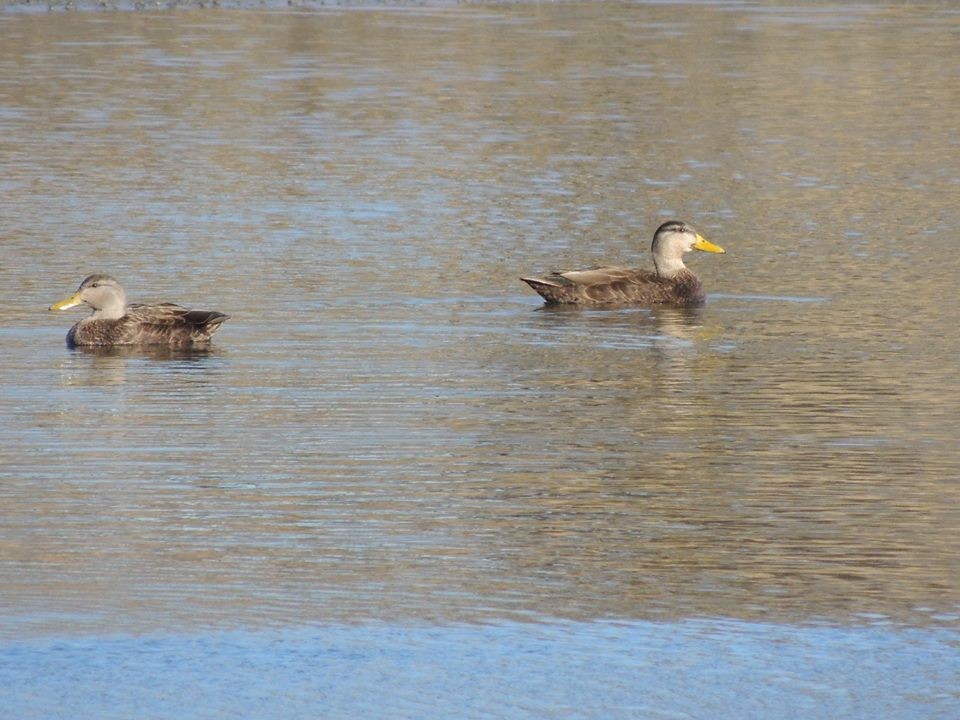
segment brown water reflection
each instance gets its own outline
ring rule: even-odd
[[[0,16],[0,151],[5,159],[0,404],[6,421],[0,432],[0,603],[15,632],[380,619],[637,618],[707,615],[792,621],[887,617],[910,623],[956,622],[958,597],[957,488],[958,335],[950,303],[960,136],[950,113],[922,111],[957,104],[958,84],[941,63],[955,48],[957,18],[942,7],[860,6],[839,10],[567,4],[390,11],[204,11]],[[729,251],[715,262],[692,261],[711,295],[704,309],[547,310],[516,278],[526,272],[601,261],[640,262],[659,219],[689,218]],[[233,316],[208,353],[68,352],[62,341],[72,319],[43,312],[61,287],[93,270],[111,271],[145,300],[222,308]]]

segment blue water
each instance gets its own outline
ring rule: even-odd
[[[679,622],[505,623],[492,626],[336,625],[266,631],[29,640],[13,643],[0,650],[0,698],[5,718],[24,720],[125,720],[142,717],[156,720],[266,718],[277,720],[307,718],[640,718],[682,720],[791,720],[795,718],[941,720],[960,716],[960,642],[935,631],[886,627],[801,627],[714,620],[689,620]]]

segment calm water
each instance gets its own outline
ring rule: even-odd
[[[115,717],[378,717],[941,718],[960,715],[960,451],[960,347],[955,256],[960,230],[960,12],[946,4],[482,5],[392,9],[251,9],[59,13],[0,11],[0,637],[0,700],[19,717]],[[729,252],[689,259],[710,295],[703,309],[548,310],[517,275],[605,261],[644,264],[652,230],[667,217],[686,219]],[[46,313],[92,271],[114,273],[137,302],[170,300],[232,314],[208,353],[69,352],[63,337],[82,312]]]

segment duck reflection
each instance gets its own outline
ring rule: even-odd
[[[132,365],[141,368],[134,373],[141,374],[144,363],[159,363],[165,365],[169,372],[181,373],[185,370],[208,368],[211,360],[222,355],[223,350],[213,347],[176,347],[155,345],[157,346],[77,346],[69,350],[69,357],[61,366],[67,374],[66,385],[105,386],[126,384]]]
[[[87,356],[104,359],[117,358],[132,358],[159,361],[188,361],[199,362],[203,360],[220,354],[219,348],[211,347],[182,347],[153,345],[135,346],[78,346],[70,349],[71,354],[75,356]]]
[[[555,304],[538,307],[534,312],[539,327],[560,330],[581,329],[589,332],[589,341],[598,347],[622,348],[627,346],[650,347],[675,341],[685,343],[695,341],[703,327],[704,307],[608,307],[596,308]]]

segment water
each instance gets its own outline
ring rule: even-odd
[[[263,697],[286,696],[288,716],[612,717],[859,717],[941,718],[960,714],[958,486],[959,333],[953,310],[960,134],[952,112],[960,97],[955,59],[960,16],[947,5],[586,4],[326,9],[302,8],[0,14],[0,274],[0,620],[3,703],[17,717],[52,717],[69,701],[72,717],[181,717],[191,705],[203,717],[284,716]],[[729,252],[689,259],[709,292],[703,309],[550,310],[517,279],[519,275],[604,261],[644,264],[652,230],[667,217],[686,219]],[[208,352],[67,351],[63,336],[80,314],[45,312],[93,270],[117,275],[134,301],[171,301],[232,314]],[[202,690],[185,680],[205,671]],[[377,684],[384,696],[357,696]]]
[[[806,629],[690,621],[677,624],[607,623],[442,628],[416,627],[348,626],[250,635],[244,632],[138,640],[126,638],[77,639],[10,646],[5,655],[16,664],[5,674],[34,705],[17,717],[60,717],[64,706],[72,708],[69,717],[121,718],[137,714],[156,718],[311,717],[347,718],[496,717],[710,718],[729,717],[763,720],[803,717],[949,717],[956,670],[942,664],[952,652],[928,633],[916,630],[893,636],[873,629]],[[438,708],[437,697],[455,700]],[[930,683],[940,683],[940,690],[931,696]]]

